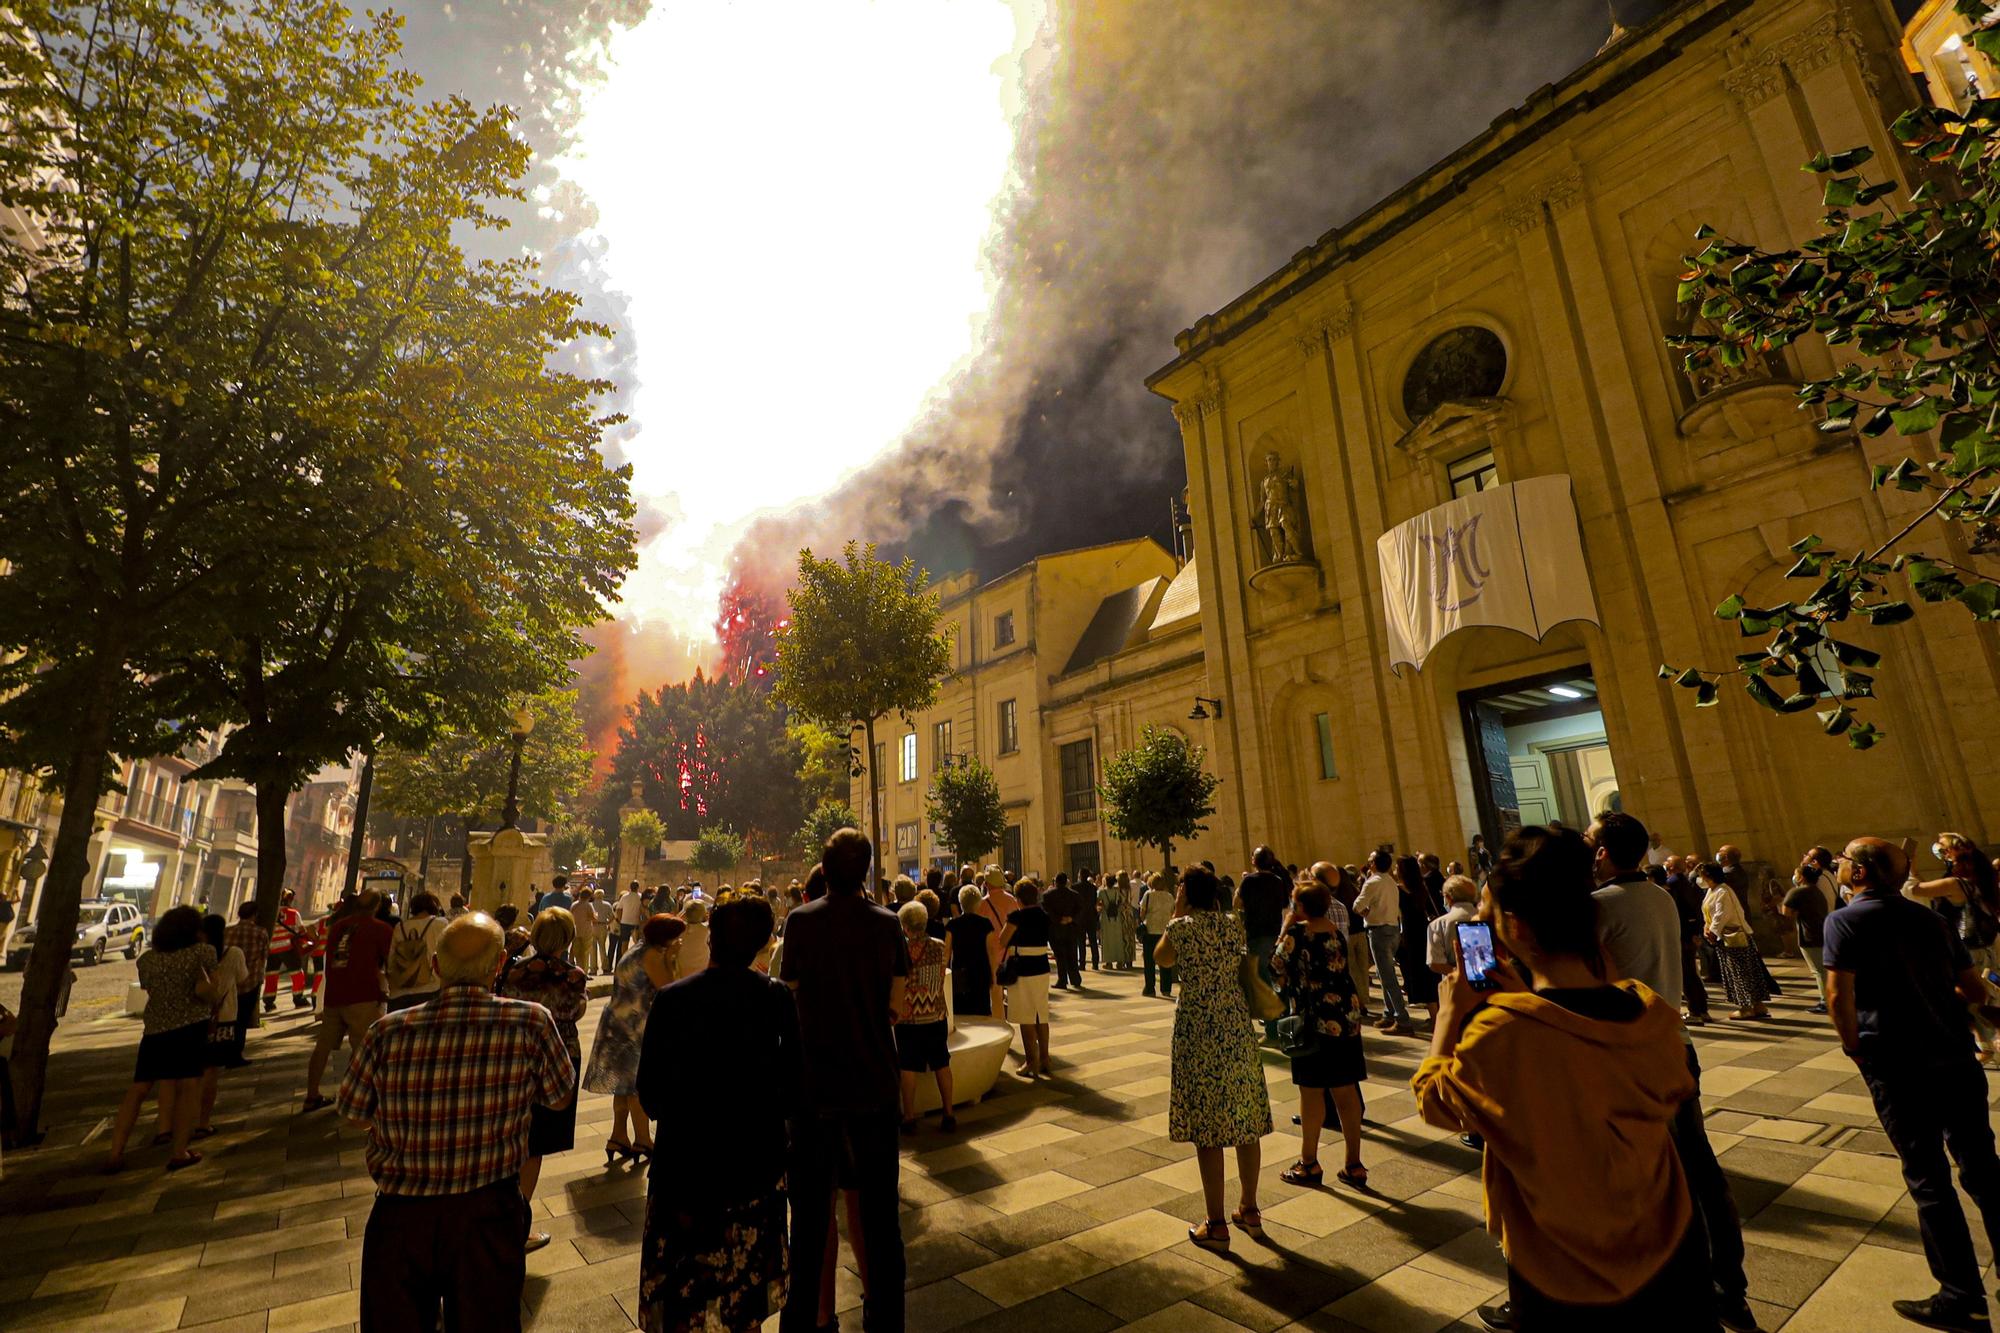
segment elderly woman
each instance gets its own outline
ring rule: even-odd
[[[1003,958],[1011,954],[1016,977],[1006,988],[1006,1014],[1009,1021],[1019,1024],[1024,1055],[1019,1070],[1031,1079],[1049,1074],[1050,989],[1051,955],[1051,920],[1040,904],[1041,888],[1033,879],[1024,878],[1016,885],[1015,894],[1021,906],[1010,913],[999,939],[999,950]]]
[[[1239,919],[1220,910],[1221,886],[1213,873],[1199,866],[1184,871],[1174,916],[1154,953],[1160,966],[1173,968],[1182,993],[1175,1014],[1170,1070],[1169,1139],[1195,1145],[1207,1216],[1204,1226],[1188,1229],[1189,1240],[1205,1249],[1226,1250],[1231,1238],[1224,1216],[1224,1149],[1236,1149],[1241,1203],[1229,1218],[1254,1235],[1262,1231],[1257,1194],[1261,1139],[1272,1131],[1272,1116],[1257,1043],[1240,977],[1247,941]]]
[[[948,944],[947,963],[951,975],[953,1007],[959,1017],[991,1017],[993,981],[988,944],[995,932],[991,920],[980,909],[982,899],[978,889],[969,885],[958,890],[960,913],[945,923]]]
[[[571,954],[576,931],[572,912],[561,907],[548,907],[536,916],[530,932],[533,953],[510,968],[498,991],[502,997],[536,1002],[549,1011],[568,1051],[573,1069],[582,1069],[578,1024],[587,1007],[587,976]],[[574,1148],[577,1103],[573,1090],[562,1110],[533,1106],[528,1154],[521,1170],[520,1183],[523,1198],[531,1201],[544,1156]],[[531,1232],[527,1246],[531,1252],[550,1243],[547,1232]]]
[[[1010,889],[1004,872],[996,866],[987,870],[983,880],[984,892],[976,911],[989,922],[993,932],[988,936],[988,957],[989,975],[996,977],[990,993],[988,1013],[996,1017],[1004,1015],[1002,989],[996,981],[1002,949],[1001,942],[1009,917],[1021,906],[1021,902]]]
[[[956,1129],[945,990],[948,946],[928,933],[928,908],[921,900],[930,890],[922,890],[918,900],[903,905],[896,913],[904,933],[908,960],[904,1010],[895,1027],[904,1134],[914,1134],[918,1126],[916,1106],[920,1076],[932,1074],[940,1094],[941,1129],[947,1133]]]
[[[197,1120],[212,1010],[223,998],[223,984],[214,975],[218,965],[216,951],[202,939],[202,912],[184,904],[166,911],[155,926],[151,949],[139,956],[137,974],[147,996],[133,1078],[119,1107],[113,1127],[106,1172],[115,1172],[123,1168],[125,1146],[148,1097],[157,1087],[163,1136],[173,1149],[166,1168],[174,1172],[202,1160],[202,1154],[187,1147]]]
[[[1723,867],[1713,862],[1701,862],[1696,871],[1696,879],[1703,892],[1702,909],[1705,936],[1715,947],[1725,989],[1736,1008],[1730,1018],[1738,1020],[1769,1017],[1767,979],[1740,899],[1725,879]]]
[[[1113,874],[1107,873],[1096,891],[1103,967],[1108,970],[1130,971],[1134,959],[1134,906],[1129,899],[1129,877],[1124,871]]]
[[[684,1330],[755,1330],[785,1305],[788,1293],[785,1164],[788,1147],[787,1116],[798,1109],[800,1053],[795,1004],[788,988],[749,966],[770,940],[774,922],[768,903],[759,895],[718,906],[712,915],[709,967],[661,991],[646,1026],[638,1086],[644,1114],[662,1119],[670,1109],[701,1128],[699,1150],[651,1161],[640,1272],[640,1327],[650,1333]],[[711,1076],[685,1081],[685,1070],[704,1070]]]
[[[640,927],[640,946],[626,951],[613,971],[613,989],[601,1019],[587,1071],[580,1082],[583,1089],[613,1096],[613,1124],[605,1146],[607,1168],[621,1158],[632,1160],[653,1155],[652,1127],[638,1097],[637,1079],[643,1034],[657,992],[676,978],[679,944],[687,926],[683,920],[666,914],[655,914]],[[628,1116],[639,1141],[627,1135]]]
[[[694,899],[684,903],[681,915],[687,928],[680,947],[681,976],[691,976],[707,967],[709,958],[709,930],[707,919],[711,904],[703,899]]]

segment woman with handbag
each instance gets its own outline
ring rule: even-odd
[[[1279,1176],[1287,1184],[1318,1186],[1324,1174],[1318,1160],[1318,1146],[1330,1096],[1337,1114],[1345,1146],[1345,1163],[1336,1178],[1357,1188],[1365,1188],[1368,1174],[1361,1160],[1361,1100],[1358,1086],[1367,1076],[1352,976],[1347,965],[1347,940],[1329,918],[1333,895],[1324,884],[1308,883],[1297,888],[1291,912],[1269,964],[1279,995],[1287,1004],[1287,1016],[1276,1025],[1280,1044],[1290,1058],[1292,1082],[1300,1091],[1301,1158]]]
[[[1704,893],[1702,906],[1705,936],[1715,945],[1723,984],[1736,1011],[1730,1017],[1739,1020],[1770,1016],[1766,1003],[1769,993],[1764,973],[1741,901],[1724,879],[1722,866],[1706,861],[1697,868],[1696,878]]]
[[[1207,1250],[1226,1250],[1231,1236],[1224,1215],[1224,1149],[1235,1148],[1241,1194],[1239,1207],[1228,1217],[1254,1236],[1262,1230],[1256,1191],[1262,1139],[1273,1127],[1249,996],[1264,985],[1249,962],[1241,921],[1220,910],[1220,886],[1214,873],[1196,866],[1183,873],[1175,915],[1154,952],[1159,965],[1174,968],[1182,992],[1175,1015],[1170,1072],[1169,1139],[1195,1145],[1206,1210],[1206,1223],[1189,1229],[1189,1240]]]
[[[2000,877],[1995,874],[1994,866],[1971,840],[1954,832],[1939,833],[1930,850],[1950,874],[1944,879],[1917,882],[1907,890],[1912,897],[1932,904],[1950,923],[1982,977],[2000,965]],[[1979,1043],[1981,1064],[2000,1065],[2000,1036],[1979,1005],[1968,1006]]]
[[[1024,1057],[1018,1071],[1032,1078],[1049,1075],[1051,924],[1048,914],[1040,905],[1041,887],[1031,878],[1024,878],[1016,884],[1013,895],[1021,906],[1009,913],[998,941],[1000,962],[995,981],[1006,990],[1006,1018],[1020,1026]]]

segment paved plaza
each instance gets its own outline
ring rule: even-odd
[[[912,1330],[1301,1329],[1414,1333],[1479,1326],[1473,1309],[1503,1291],[1505,1270],[1481,1223],[1479,1155],[1417,1119],[1407,1084],[1425,1045],[1370,1034],[1367,1156],[1372,1190],[1290,1188],[1276,1179],[1295,1154],[1294,1095],[1281,1059],[1266,1057],[1279,1133],[1265,1141],[1261,1195],[1268,1233],[1260,1243],[1238,1232],[1228,1255],[1198,1251],[1183,1233],[1203,1212],[1192,1151],[1165,1138],[1172,1003],[1140,996],[1137,974],[1085,973],[1090,990],[1055,997],[1056,1079],[1033,1085],[1007,1074],[983,1104],[963,1110],[955,1137],[930,1129],[906,1142],[902,1176]],[[297,1116],[308,1025],[287,1013],[252,1040],[253,1066],[226,1079],[205,1163],[169,1178],[162,1149],[139,1149],[121,1176],[98,1175],[108,1118],[127,1079],[137,1026],[121,1018],[71,1025],[55,1060],[51,1147],[8,1159],[0,1186],[0,1327],[139,1332],[191,1327],[221,1333],[311,1333],[355,1324],[361,1237],[373,1190],[362,1164],[362,1134],[327,1112]],[[1805,1013],[1809,983],[1797,964],[1781,964],[1773,1021],[1698,1029],[1710,1130],[1745,1220],[1753,1306],[1772,1333],[1876,1333],[1899,1325],[1887,1302],[1934,1290],[1919,1250],[1913,1210],[1864,1091],[1821,1018]],[[555,1243],[528,1260],[528,1325],[543,1333],[632,1327],[645,1176],[582,1148],[548,1162],[534,1207]],[[700,1124],[661,1124],[658,1141],[668,1157],[703,1152]],[[609,1127],[609,1099],[585,1096],[578,1140],[595,1148]],[[859,1329],[859,1281],[841,1270],[842,1327]]]

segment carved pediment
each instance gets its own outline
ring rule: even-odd
[[[1512,403],[1504,397],[1465,397],[1449,399],[1440,403],[1395,441],[1395,446],[1428,472],[1440,458],[1456,457],[1493,443],[1512,420]]]

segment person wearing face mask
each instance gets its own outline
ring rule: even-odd
[[[1965,947],[1972,964],[1982,977],[2000,965],[2000,881],[1996,881],[1991,863],[1968,837],[1947,831],[1936,838],[1930,851],[1948,872],[1946,877],[1909,884],[1905,890],[1909,896],[1932,904]],[[1970,1018],[1979,1038],[1981,1062],[1990,1064],[2000,1057],[2000,1035],[1984,1013],[1984,1003],[1970,1005]]]

